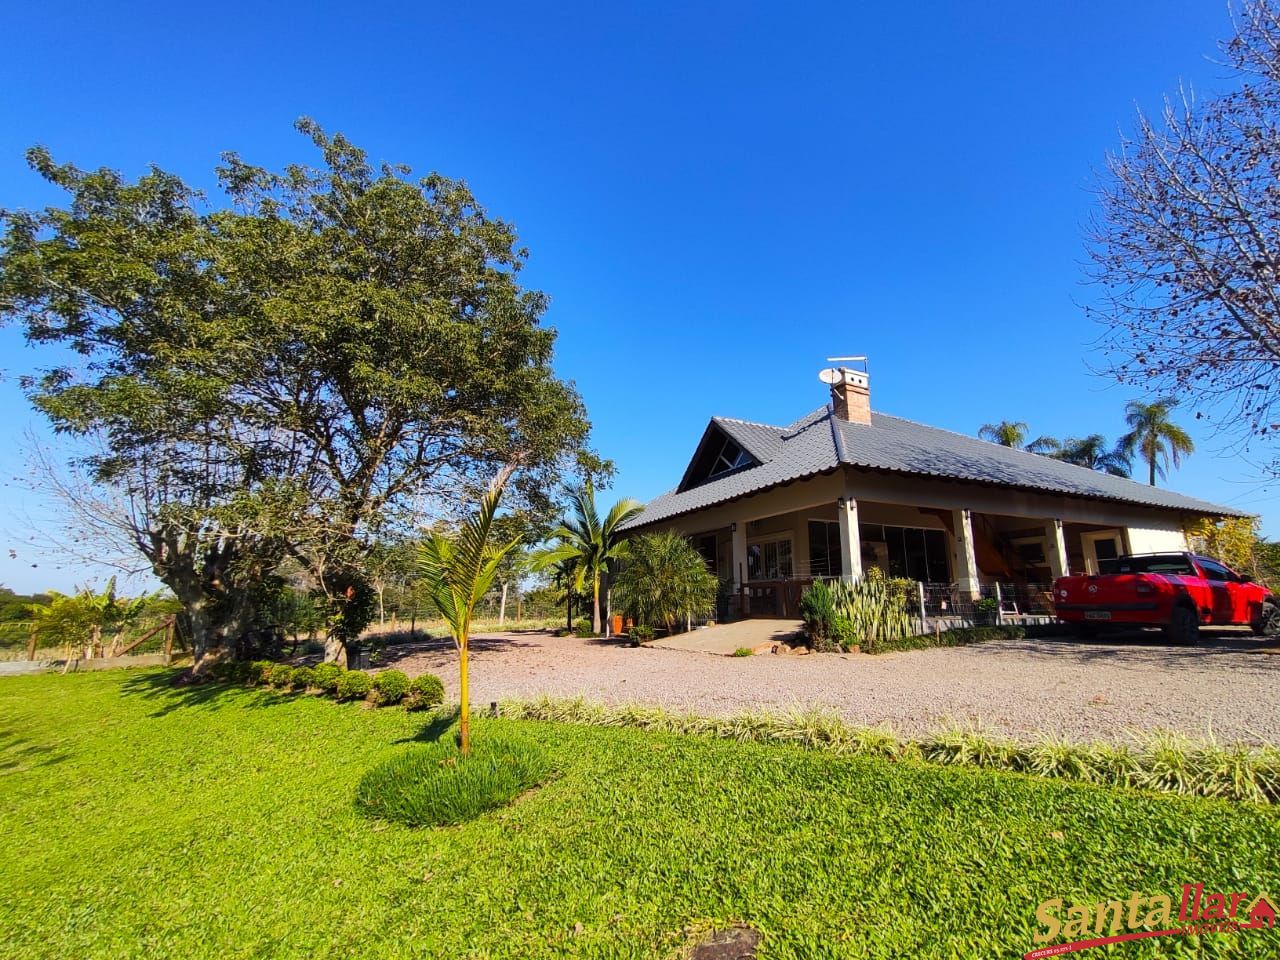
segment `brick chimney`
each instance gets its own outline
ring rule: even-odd
[[[839,367],[830,385],[834,414],[838,417],[849,422],[870,425],[871,419],[869,376],[866,372]]]

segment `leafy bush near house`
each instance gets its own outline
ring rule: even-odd
[[[354,670],[349,670],[342,673],[335,686],[336,699],[340,701],[363,699],[373,690],[373,682],[371,676],[362,671]]]
[[[295,688],[303,690],[316,688],[316,684],[314,668],[307,666],[299,666],[294,669],[293,684]]]
[[[590,620],[583,618],[576,621],[574,625],[574,635],[580,638],[591,638],[596,636],[595,632],[592,628]]]
[[[452,739],[409,750],[368,771],[357,788],[356,805],[364,814],[413,826],[428,826],[460,824],[473,819],[487,811],[502,806],[543,780],[550,771],[549,762],[539,747],[530,741],[490,735],[476,740],[469,756],[461,756]]]
[[[968,645],[996,640],[1014,640],[1023,638],[1025,634],[1024,627],[1013,625],[1002,626],[980,626],[948,629],[935,634],[923,634],[883,642],[874,649],[865,652],[880,653],[924,649],[936,647],[951,647]]]
[[[427,709],[443,703],[444,697],[444,690],[442,682],[437,676],[430,674],[423,674],[412,679],[409,683],[408,693],[405,699],[406,709]]]
[[[830,584],[820,580],[813,583],[801,598],[800,610],[811,646],[818,652],[837,652],[857,646],[866,652],[876,652],[887,644],[909,636],[911,628],[912,590],[914,582],[901,579],[886,579],[878,568],[869,568],[857,582],[836,581]]]
[[[268,670],[266,678],[270,685],[279,689],[287,689],[293,687],[295,680],[295,668],[288,663],[276,663]]]
[[[388,669],[375,674],[372,679],[372,684],[375,701],[380,705],[393,705],[401,702],[409,692],[410,686],[409,678],[402,671],[394,669]]]
[[[334,663],[325,662],[316,665],[312,670],[313,683],[315,687],[331,695],[335,692],[339,679],[344,672],[344,668]]]

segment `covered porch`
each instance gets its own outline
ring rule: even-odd
[[[1099,563],[1127,552],[1185,548],[1178,525],[1125,515],[1123,510],[1094,505],[1087,517],[1079,504],[1053,497],[1005,492],[1001,495],[968,484],[887,481],[882,477],[854,474],[846,485],[834,483],[838,476],[820,478],[747,500],[730,513],[729,504],[706,514],[719,514],[717,526],[695,530],[690,522],[684,531],[722,581],[732,586],[725,593],[717,618],[796,617],[803,592],[815,578],[855,579],[874,566],[888,577],[916,580],[915,613],[927,630],[937,621],[972,622],[980,617],[1008,622],[1035,622],[1053,619],[1050,589],[1054,579],[1070,572],[1097,572]],[[993,598],[993,604],[976,605],[983,598]]]

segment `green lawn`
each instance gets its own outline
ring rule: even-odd
[[[496,728],[543,742],[558,774],[511,807],[459,828],[417,830],[367,821],[352,808],[360,775],[413,740],[441,734],[428,715],[223,687],[173,692],[157,671],[0,679],[0,956],[25,958],[446,957],[656,957],[676,955],[693,929],[744,920],[764,931],[764,957],[1011,958],[1033,948],[1034,906],[1043,899],[1095,900],[1174,890],[1185,880],[1233,890],[1280,889],[1280,810],[1043,781],[1015,774],[843,758],[785,748],[618,730],[499,721],[477,724],[477,738]],[[1130,944],[1079,956],[1280,957],[1280,930]]]

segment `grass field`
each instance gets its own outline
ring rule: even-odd
[[[801,750],[641,732],[499,720],[477,723],[476,738],[496,730],[541,741],[557,772],[549,783],[507,808],[460,827],[418,830],[366,820],[352,806],[357,782],[371,766],[443,731],[432,716],[224,686],[172,691],[159,671],[0,679],[0,956],[17,958],[466,957],[676,957],[693,931],[742,920],[764,931],[763,957],[933,958],[1018,956],[1034,947],[1035,904],[1057,895],[1072,903],[1174,891],[1185,881],[1220,889],[1280,892],[1280,811],[1270,808],[1045,781],[1017,774],[835,757]],[[1280,929],[1133,943],[1081,956],[1280,957]]]

